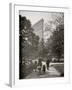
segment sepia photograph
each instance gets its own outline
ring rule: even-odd
[[[51,78],[64,77],[64,12],[59,12],[37,11],[19,10],[19,79],[28,79],[45,78]]]

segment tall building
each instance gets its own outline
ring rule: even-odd
[[[34,33],[39,36],[40,40],[43,38],[43,31],[44,25],[44,21],[45,20],[41,19],[31,27],[34,29]]]
[[[52,26],[53,28],[52,24],[50,25],[46,24],[48,25],[45,25],[44,20],[45,19],[41,19],[31,27],[34,29],[34,33],[39,36],[40,40],[44,39],[44,42],[46,42],[49,37],[50,39],[50,37],[52,34],[52,28],[53,30]]]

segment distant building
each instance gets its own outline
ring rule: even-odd
[[[40,40],[43,38],[43,32],[44,24],[44,20],[42,19],[40,20],[31,27],[34,29],[34,33],[39,36]]]
[[[40,40],[43,38],[45,42],[46,42],[48,38],[52,35],[52,32],[50,30],[50,26],[45,26],[44,21],[44,19],[41,19],[31,27],[34,29],[34,33],[39,36]]]

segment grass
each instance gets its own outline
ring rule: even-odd
[[[64,64],[56,64],[54,65],[53,65],[56,70],[61,73],[61,76],[64,76]]]
[[[20,75],[21,73],[21,78],[19,79],[23,79],[32,72],[34,65],[32,64],[28,65],[21,65],[21,69],[19,70],[21,70]]]

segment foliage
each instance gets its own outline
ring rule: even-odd
[[[23,18],[20,14],[19,17],[19,37],[20,41],[19,39],[20,43],[19,41],[20,47],[20,60],[22,63],[22,58],[27,59],[28,58],[35,57],[34,54],[36,55],[36,50],[38,49],[39,37],[36,35],[35,34],[33,31],[33,27],[32,29],[30,20],[28,20],[24,15]]]
[[[52,44],[53,42],[52,47],[52,51],[55,52],[53,53],[57,55],[58,59],[60,59],[60,58],[64,52],[64,26],[62,25],[60,25],[58,26],[56,31],[54,31],[53,36],[53,40]]]
[[[46,44],[47,49],[51,55],[58,58],[58,61],[64,53],[64,25],[59,25],[59,27],[58,25],[56,29],[53,33],[53,34],[48,40]]]

